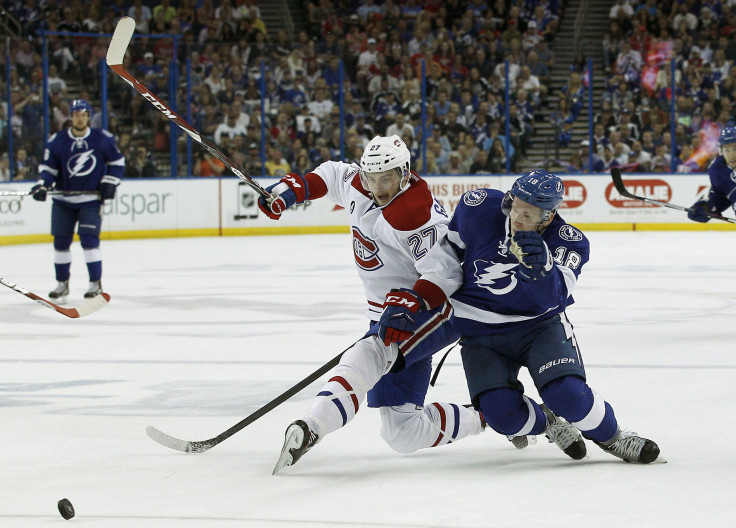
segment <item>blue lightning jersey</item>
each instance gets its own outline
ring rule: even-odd
[[[454,309],[453,320],[454,329],[463,336],[487,335],[521,328],[563,312],[573,301],[571,295],[583,266],[589,259],[589,242],[582,232],[557,215],[541,235],[555,261],[552,272],[541,280],[526,282],[516,276],[520,263],[507,249],[510,229],[509,218],[502,213],[501,204],[504,193],[494,189],[478,189],[464,194],[455,212],[446,235],[419,264],[422,277],[438,286],[449,296]]]
[[[43,160],[39,167],[40,177],[48,188],[55,184],[55,190],[76,191],[98,191],[102,177],[108,175],[119,179],[123,174],[125,165],[124,157],[115,144],[112,134],[105,130],[88,128],[84,137],[74,137],[70,128],[48,137]],[[54,200],[78,207],[98,206],[101,202],[92,195],[71,195],[69,196],[55,196]]]
[[[726,163],[724,157],[719,155],[711,164],[708,170],[711,186],[708,198],[708,204],[711,209],[721,212],[732,206],[736,211],[736,171],[732,170]]]

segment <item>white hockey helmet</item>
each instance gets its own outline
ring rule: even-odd
[[[370,192],[364,174],[373,173],[381,173],[395,169],[400,176],[400,189],[403,189],[409,181],[410,173],[410,163],[411,155],[409,150],[404,141],[397,135],[393,135],[389,137],[376,136],[371,140],[365,148],[360,161],[360,176],[361,182],[365,190]]]

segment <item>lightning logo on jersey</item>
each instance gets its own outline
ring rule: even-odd
[[[47,142],[42,163],[39,166],[39,176],[48,186],[55,185],[56,189],[70,191],[93,191],[98,190],[103,177],[108,176],[115,179],[123,176],[125,165],[124,157],[115,144],[113,136],[107,131],[98,129],[89,129],[83,137],[75,137],[70,129],[51,135]],[[53,199],[69,204],[94,204],[98,202],[98,198],[91,194],[76,196],[58,196]]]
[[[479,259],[474,262],[476,283],[479,286],[489,291],[495,295],[503,295],[511,291],[516,287],[517,281],[515,275],[509,271],[518,266],[516,263],[500,264]]]
[[[67,160],[67,169],[70,177],[83,177],[92,173],[96,166],[98,160],[93,155],[93,150],[88,150],[78,154],[74,155]]]

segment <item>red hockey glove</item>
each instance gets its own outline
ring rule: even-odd
[[[289,173],[277,183],[265,188],[274,198],[269,200],[262,196],[259,197],[258,204],[259,209],[270,218],[274,220],[279,220],[284,211],[297,203],[301,203],[309,198],[309,190],[306,180],[302,177],[294,173]]]

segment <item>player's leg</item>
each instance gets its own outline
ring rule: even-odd
[[[431,374],[432,355],[455,343],[460,337],[451,328],[446,317],[439,310],[435,316],[431,315],[420,325],[413,337],[401,345],[405,366],[382,377],[368,393],[367,402],[369,407],[379,407],[381,412],[381,435],[388,445],[397,452],[409,453],[419,449],[445,445],[479,433],[483,430],[483,423],[477,411],[459,404],[442,402],[424,404]]]
[[[70,267],[72,259],[70,250],[73,239],[74,229],[77,219],[77,211],[56,201],[52,203],[51,223],[51,233],[54,238],[54,259],[55,277],[57,281],[57,287],[49,293],[49,298],[59,305],[66,302],[69,292]]]
[[[585,443],[577,430],[545,407],[524,395],[524,387],[518,379],[518,373],[527,356],[529,345],[535,340],[528,330],[463,339],[462,357],[471,396],[474,404],[479,407],[488,425],[496,431],[507,436],[514,441],[524,436],[531,437],[543,433],[572,459],[582,459],[586,454]]]
[[[344,353],[332,376],[322,388],[310,407],[302,418],[294,422],[287,428],[285,441],[278,461],[273,471],[274,475],[284,467],[293,465],[324,436],[342,428],[355,416],[366,394],[391,367],[396,360],[398,349],[397,345],[385,346],[375,334],[370,334],[360,340],[351,348]]]
[[[86,263],[90,282],[89,287],[84,296],[88,298],[93,297],[102,293],[101,279],[102,271],[102,253],[100,247],[101,218],[100,207],[87,207],[79,210],[78,218],[79,220],[78,232]]]
[[[603,449],[618,457],[630,462],[649,463],[658,458],[659,447],[652,441],[638,436],[634,433],[620,430],[615,414],[610,404],[586,383],[584,367],[571,324],[564,313],[557,318],[550,319],[544,332],[544,337],[530,353],[530,371],[541,396],[547,405],[558,415],[563,417],[583,433],[585,437],[592,440]]]

